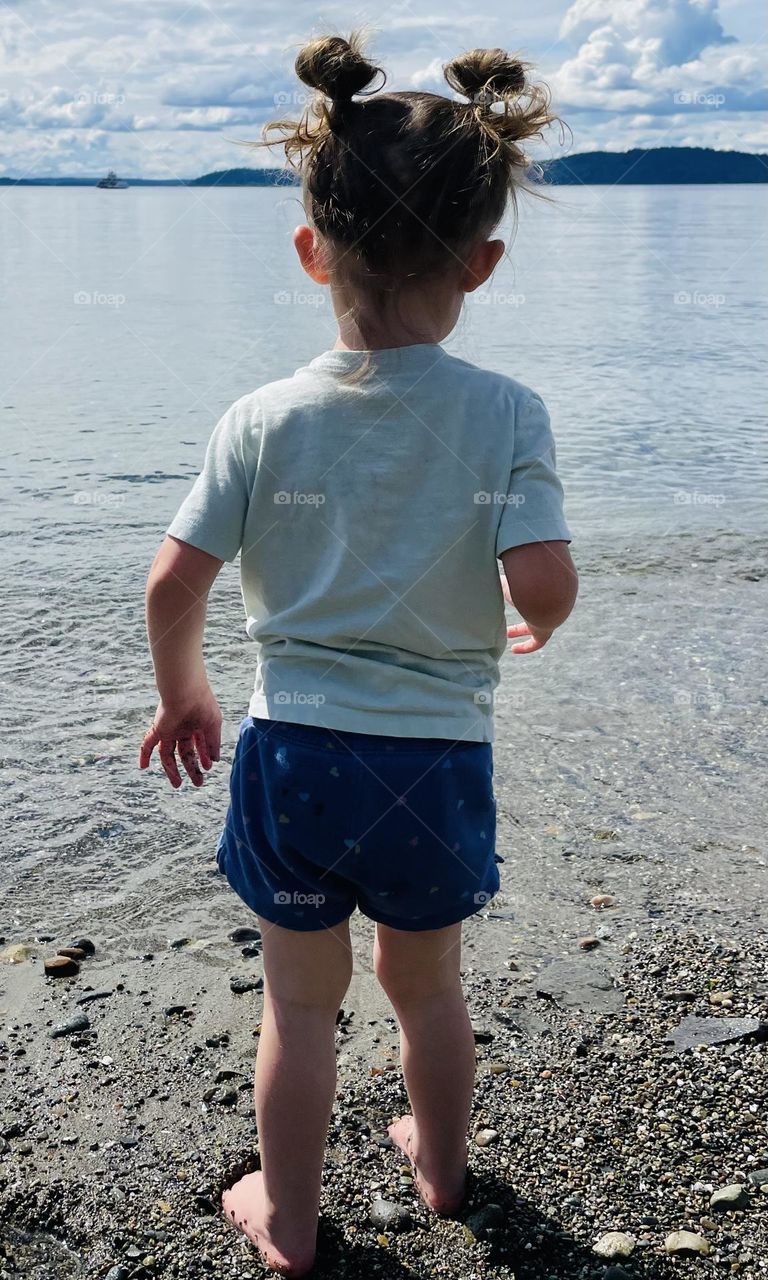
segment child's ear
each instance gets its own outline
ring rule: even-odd
[[[327,284],[329,280],[328,272],[324,265],[322,255],[315,232],[308,225],[302,225],[295,230],[293,236],[293,243],[303,269],[316,284]]]
[[[466,258],[460,284],[464,292],[472,292],[485,283],[494,271],[505,251],[504,242],[500,240],[482,241]]]

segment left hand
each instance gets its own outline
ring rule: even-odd
[[[507,628],[507,636],[512,639],[526,636],[530,638],[523,643],[512,646],[512,653],[524,654],[535,652],[544,647],[551,638],[553,631],[535,628],[525,623],[513,625]]]
[[[203,770],[209,770],[220,757],[222,712],[210,686],[171,707],[160,700],[152,725],[143,738],[139,755],[139,769],[148,768],[155,747],[159,745],[160,760],[170,784],[177,789],[181,786],[182,780],[176,757],[177,748],[182,765],[194,786],[202,786],[204,781]]]

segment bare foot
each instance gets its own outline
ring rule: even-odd
[[[409,1160],[413,1171],[414,1181],[425,1204],[437,1214],[448,1215],[455,1213],[459,1208],[465,1196],[466,1182],[466,1166],[453,1179],[432,1175],[420,1164],[418,1168],[415,1149],[418,1145],[414,1116],[407,1114],[388,1126],[388,1134],[397,1147],[406,1155]]]
[[[222,1195],[222,1205],[224,1214],[259,1250],[265,1263],[272,1269],[287,1277],[302,1277],[310,1271],[314,1263],[315,1251],[314,1244],[309,1248],[290,1239],[290,1233],[286,1233],[279,1246],[263,1224],[266,1216],[263,1203],[263,1182],[261,1172],[254,1172],[244,1176]]]

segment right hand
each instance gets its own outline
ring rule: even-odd
[[[212,764],[220,759],[222,713],[213,693],[207,685],[198,691],[191,690],[174,705],[167,705],[161,698],[152,724],[142,740],[139,757],[139,769],[147,769],[155,747],[159,746],[160,761],[170,783],[176,789],[182,785],[182,779],[176,757],[177,750],[182,764],[193,785],[200,787],[204,780],[203,770],[210,770]]]
[[[523,636],[529,636],[528,641],[512,646],[512,652],[519,654],[533,653],[543,648],[548,642],[553,634],[553,630],[537,629],[525,623],[513,625],[507,628],[507,636],[511,639]]]

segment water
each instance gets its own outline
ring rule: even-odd
[[[192,858],[207,864],[225,800],[225,770],[200,794],[174,794],[134,770],[137,743],[155,705],[141,622],[143,581],[164,528],[198,470],[210,428],[236,396],[291,371],[334,342],[329,302],[298,268],[289,239],[300,213],[295,190],[136,190],[18,189],[0,192],[2,360],[0,390],[4,516],[0,549],[6,642],[0,655],[4,852],[0,870],[0,935],[101,915],[129,946],[154,910],[167,930],[210,913],[212,898],[191,899],[185,876]],[[585,587],[578,618],[558,642],[557,659],[508,667],[499,715],[501,783],[532,797],[553,785],[567,807],[580,796],[597,817],[615,744],[629,734],[610,807],[615,816],[661,779],[666,823],[709,823],[712,838],[727,843],[726,822],[752,840],[761,800],[749,766],[755,759],[754,714],[761,709],[760,566],[766,543],[765,361],[757,339],[765,319],[765,266],[759,243],[768,196],[762,187],[565,189],[524,209],[516,243],[490,286],[471,298],[448,350],[515,375],[540,391],[551,409]],[[235,569],[226,567],[213,593],[207,658],[232,737],[251,684],[253,658],[242,630]],[[524,777],[505,760],[524,746],[535,753]],[[738,787],[732,796],[727,775],[741,751]],[[694,786],[696,811],[686,809],[685,786]]]

